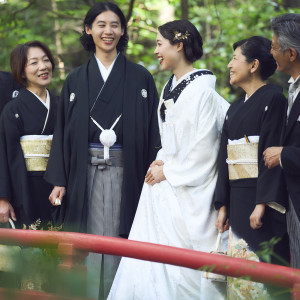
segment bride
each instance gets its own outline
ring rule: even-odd
[[[193,62],[201,58],[203,53],[201,36],[193,24],[185,20],[180,20],[167,23],[159,27],[156,41],[157,46],[154,52],[159,59],[162,70],[170,70],[173,74],[163,89],[158,110],[162,147],[158,154],[156,159],[150,166],[148,171],[129,239],[209,252],[213,250],[217,233],[215,226],[217,215],[212,206],[212,200],[217,177],[216,161],[218,153],[220,133],[228,104],[215,90],[215,84],[216,78],[211,71],[194,69]],[[147,300],[166,299],[222,299],[223,295],[214,284],[202,277],[202,272],[181,267],[127,258],[123,258],[121,262],[108,298],[113,300],[122,299],[128,300],[139,299]]]

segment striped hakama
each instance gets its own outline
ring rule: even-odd
[[[290,198],[289,199],[289,208],[287,212],[287,229],[289,236],[289,241],[291,257],[291,267],[300,269],[300,222],[295,211],[294,207]]]
[[[90,144],[89,151],[88,174],[88,182],[87,186],[88,190],[88,206],[87,233],[106,236],[118,237],[119,233],[121,192],[122,190],[123,170],[123,163],[122,150],[121,146],[117,144],[110,148],[110,158],[105,160],[103,157],[104,152],[102,144]],[[120,261],[120,257],[93,253],[90,253],[87,259],[87,266],[88,270],[87,279],[87,295],[93,298],[106,299],[108,294],[116,272]]]

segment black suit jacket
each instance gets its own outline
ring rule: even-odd
[[[281,162],[286,182],[287,189],[296,212],[299,220],[300,220],[300,93],[299,93],[292,107],[284,133],[282,142],[283,148],[281,155]]]
[[[0,115],[2,111],[7,102],[11,100],[13,97],[13,95],[14,91],[18,91],[21,87],[13,80],[11,73],[7,72],[0,71]]]

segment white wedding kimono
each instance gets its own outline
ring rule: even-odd
[[[168,102],[165,123],[159,117],[159,123],[162,142],[162,149],[158,152],[157,159],[164,162],[163,170],[166,180],[152,186],[145,183],[142,192],[132,228],[130,232],[129,239],[209,252],[214,248],[217,235],[217,230],[215,226],[217,214],[212,205],[212,201],[217,177],[216,163],[219,147],[219,140],[225,114],[229,105],[215,90],[215,75],[204,75],[196,77],[193,81],[189,81],[189,75],[199,70],[196,70],[182,77],[177,84],[184,79],[188,81],[187,86],[183,89],[174,105],[172,100]],[[218,299],[225,299],[218,287],[218,283],[213,283],[202,277],[202,272],[186,268],[139,260],[124,257],[121,262],[108,298],[112,300],[131,300]],[[165,99],[161,98],[158,113],[160,117],[160,107]]]

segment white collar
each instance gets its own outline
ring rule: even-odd
[[[46,98],[46,102],[36,94],[32,91],[28,89],[28,91],[29,91],[38,98],[38,99],[47,109],[48,110],[49,110],[50,104],[50,95],[48,91],[49,90],[46,90],[47,94]]]
[[[118,54],[108,69],[106,69],[106,68],[102,63],[96,56],[94,53],[99,69],[99,70],[101,74],[104,81],[105,83],[107,79],[108,78],[113,67],[116,60],[119,55],[119,52]]]
[[[182,76],[177,80],[176,79],[175,74],[172,81],[172,86],[171,90],[172,90],[181,82],[187,77],[193,73],[197,71],[199,71],[203,70],[207,71],[208,70],[204,69],[199,70],[195,68],[193,70],[187,73]]]
[[[288,83],[292,84],[293,83],[294,83],[299,80],[300,82],[300,74],[296,79],[295,81],[292,76],[291,78],[290,76],[290,80],[289,78]]]

